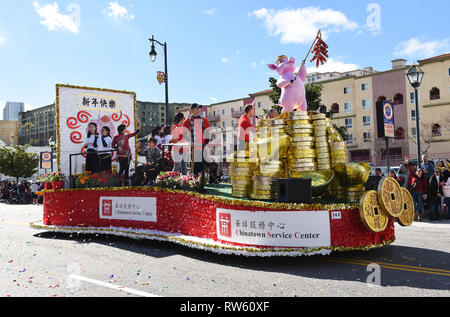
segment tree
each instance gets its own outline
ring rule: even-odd
[[[5,148],[7,147],[0,148],[0,173],[11,177],[15,177],[18,183],[19,178],[25,178],[32,177],[37,171],[39,163],[39,155],[32,153],[26,153],[26,147],[20,146],[14,146],[11,148]]]

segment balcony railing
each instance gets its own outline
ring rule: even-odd
[[[235,118],[239,118],[245,113],[242,111],[235,111],[233,112],[232,113],[232,117]]]
[[[207,119],[208,119],[209,122],[219,122],[221,117],[219,116],[221,115],[208,115]]]

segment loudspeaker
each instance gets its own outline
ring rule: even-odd
[[[312,179],[298,179],[290,178],[288,179],[277,179],[278,202],[283,203],[293,203],[302,204],[300,203],[310,204],[312,201]]]

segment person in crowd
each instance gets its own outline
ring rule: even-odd
[[[450,160],[447,159],[444,163],[445,168],[443,174],[442,172],[442,177],[444,185],[444,186],[449,187],[450,187]],[[446,207],[447,216],[447,220],[448,218],[450,221],[450,195],[447,194],[444,198],[444,203]]]
[[[270,119],[274,119],[278,117],[279,115],[278,110],[274,108],[272,108],[268,113],[268,118]]]
[[[178,113],[174,118],[173,122],[171,138],[171,144],[184,143],[183,127],[185,118],[183,113]],[[174,166],[173,171],[181,173],[183,175],[187,175],[187,171],[186,162],[184,158],[185,150],[182,146],[174,146],[172,149],[172,157],[174,162]]]
[[[375,171],[375,176],[380,177],[378,178],[382,178],[385,176],[382,174],[382,170],[380,168],[376,168]]]
[[[110,128],[105,126],[101,130],[101,136],[100,141],[98,145],[98,149],[100,162],[99,171],[102,172],[112,172],[112,151],[111,153],[112,147],[111,149],[113,139],[112,138],[110,134],[111,132]]]
[[[191,107],[191,116],[184,121],[183,127],[189,131],[191,136],[191,148],[193,149],[194,165],[193,172],[195,176],[203,175],[205,166],[205,161],[203,156],[204,148],[208,144],[207,136],[205,136],[205,130],[209,129],[210,126],[207,118],[201,116],[201,108],[198,104],[194,103]]]
[[[413,178],[416,174],[417,170],[417,164],[414,162],[410,162],[408,158],[404,160],[406,161],[405,162],[406,166],[408,169],[407,177],[405,181],[405,187],[409,190],[413,183]]]
[[[424,211],[424,205],[423,201],[426,199],[428,190],[428,183],[423,173],[423,169],[418,169],[416,174],[412,175],[412,184],[410,187],[410,192],[413,198],[415,207],[415,218],[417,221],[421,221]]]
[[[119,170],[119,175],[124,177],[123,185],[129,181],[129,168],[132,157],[131,149],[129,145],[129,139],[135,137],[139,132],[141,128],[141,123],[142,122],[138,121],[138,129],[134,133],[130,134],[126,134],[126,126],[122,124],[118,128],[118,135],[115,136],[112,143],[112,148],[117,148],[118,152]]]
[[[255,132],[255,127],[251,124],[251,119],[254,115],[254,109],[253,105],[246,105],[244,113],[239,120],[238,129],[238,151],[249,151],[249,143],[252,136]]]
[[[159,173],[159,162],[161,158],[161,152],[157,147],[157,140],[154,138],[150,138],[148,142],[149,149],[148,150],[146,154],[146,159],[148,167],[147,171],[149,174],[149,179],[151,183],[153,183]]]
[[[443,185],[442,181],[441,172],[439,169],[435,169],[434,174],[430,179],[429,184],[428,197],[429,207],[430,219],[431,221],[436,220],[440,220],[440,212],[441,200],[443,196]]]
[[[169,126],[165,126],[162,130],[161,137],[161,141],[163,145],[171,144],[170,143],[170,142],[172,138],[171,131],[171,127]]]
[[[99,138],[100,140],[99,134],[97,130],[98,128],[96,123],[90,123],[88,129],[89,129],[86,140],[84,146],[86,150],[86,163],[85,170],[86,172],[97,173],[99,170],[99,159],[98,152]]]
[[[389,177],[393,178],[398,181],[397,175],[396,175],[395,171],[391,169],[388,174]]]
[[[153,138],[157,140],[157,146],[161,151],[162,149],[162,142],[161,133],[162,129],[161,127],[157,127],[153,129],[152,132],[151,138]]]
[[[428,182],[433,175],[435,167],[432,161],[429,161],[429,159],[427,155],[423,155],[422,158],[422,162],[421,169],[422,167],[426,180],[427,178]]]
[[[39,192],[39,186],[37,182],[33,181],[30,186],[30,188],[32,195],[32,204],[34,205],[38,205],[38,195],[35,193]]]

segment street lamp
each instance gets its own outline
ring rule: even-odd
[[[165,109],[166,116],[165,121],[166,123],[169,122],[168,117],[169,100],[168,93],[168,75],[167,54],[167,43],[162,43],[154,39],[154,37],[152,34],[152,38],[148,40],[152,43],[151,50],[149,54],[152,62],[156,62],[157,56],[158,55],[155,48],[155,43],[156,43],[162,46],[164,50],[165,68],[165,104],[166,102]]]
[[[55,145],[56,147],[56,140],[52,137],[54,136],[51,136],[48,141],[49,143],[50,148],[51,146],[51,170],[53,173],[53,154],[54,150],[53,152]]]
[[[416,119],[416,135],[418,151],[418,165],[420,168],[421,158],[421,154],[420,135],[419,114],[418,93],[418,89],[420,86],[423,79],[424,73],[417,65],[413,65],[408,71],[407,73],[407,77],[412,87],[414,88],[415,92]]]

